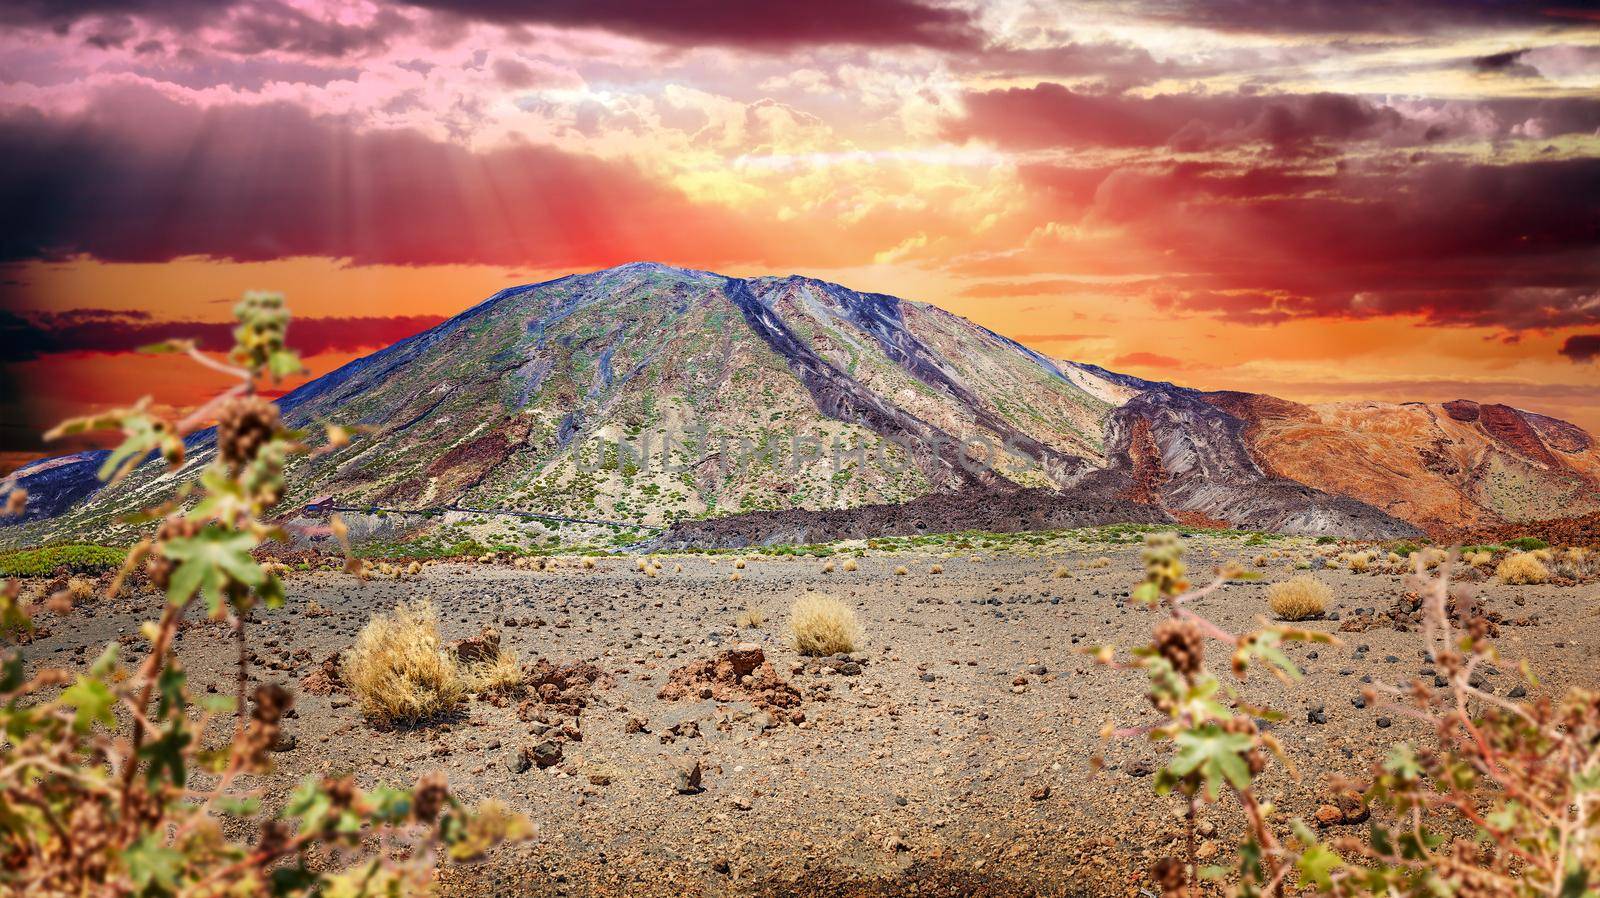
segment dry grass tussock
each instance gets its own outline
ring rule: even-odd
[[[802,655],[823,656],[854,651],[861,637],[860,630],[854,611],[836,598],[812,595],[799,598],[791,608],[789,623],[794,648]]]
[[[482,693],[515,691],[523,685],[525,678],[519,658],[514,652],[502,649],[494,659],[465,665],[461,671],[467,689],[473,692]]]
[[[903,576],[909,574],[909,569],[902,565],[896,567],[894,570],[894,574],[898,576]]]
[[[765,623],[765,614],[758,609],[748,608],[736,615],[736,627],[743,629],[758,629]]]
[[[828,560],[822,565],[821,572],[825,574],[833,573],[835,569],[835,564],[832,560]]]
[[[1502,582],[1508,584],[1537,584],[1546,582],[1549,578],[1549,572],[1542,561],[1533,553],[1519,552],[1510,555],[1500,562],[1496,570],[1496,577]]]
[[[1090,569],[1102,569],[1111,566],[1112,560],[1108,557],[1102,556],[1096,558],[1091,561],[1086,563],[1084,567]]]
[[[464,697],[467,686],[456,662],[441,650],[437,613],[430,601],[398,604],[393,612],[374,614],[342,659],[345,678],[366,716],[382,722],[407,723],[430,719],[453,710]]]
[[[1283,620],[1302,620],[1321,615],[1332,597],[1331,589],[1320,581],[1308,575],[1304,575],[1274,584],[1268,589],[1268,604],[1273,613]]]
[[[942,564],[935,563],[930,566],[929,573],[932,574],[942,574],[944,571]]]
[[[842,569],[847,572],[853,572],[858,570],[858,563],[853,559],[846,559],[842,565]]]

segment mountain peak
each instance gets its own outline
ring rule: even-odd
[[[1322,411],[1255,394],[1209,393],[1047,357],[942,309],[796,274],[740,278],[648,260],[503,290],[448,321],[310,382],[279,400],[286,420],[296,428],[328,420],[363,428],[363,436],[344,450],[296,462],[289,502],[327,494],[340,504],[401,509],[468,508],[659,524],[759,510],[828,510],[900,502],[931,493],[1045,488],[1092,519],[1189,521],[1286,532],[1380,538],[1415,534],[1421,525],[1496,523],[1560,506],[1576,514],[1599,510],[1600,453],[1582,430],[1551,418],[1471,402]],[[91,459],[21,470],[15,484],[59,498],[61,515],[21,526],[50,528],[59,538],[117,526],[119,516],[176,487],[158,463],[148,463],[115,488],[93,483]],[[209,432],[192,436],[188,477],[213,451]]]

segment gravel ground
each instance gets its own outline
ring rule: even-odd
[[[338,573],[291,574],[289,608],[267,614],[251,629],[258,677],[294,684],[352,641],[369,614],[407,598],[432,597],[448,640],[467,638],[492,625],[524,661],[591,662],[611,676],[576,722],[582,741],[564,741],[560,762],[516,772],[538,726],[519,717],[516,704],[475,699],[452,721],[402,730],[369,726],[345,694],[300,694],[271,785],[285,788],[306,774],[353,769],[363,784],[410,781],[427,769],[443,768],[463,799],[499,796],[538,822],[538,838],[445,877],[445,895],[1137,895],[1150,862],[1179,841],[1178,801],[1153,795],[1149,772],[1163,761],[1160,747],[1138,740],[1103,742],[1101,727],[1151,721],[1137,674],[1100,669],[1074,650],[1092,644],[1134,645],[1149,632],[1151,614],[1119,603],[1141,571],[1137,548],[1087,546],[1080,552],[947,558],[915,554],[863,558],[857,572],[823,573],[820,560],[753,558],[735,583],[732,558],[665,557],[661,576],[645,579],[625,557],[540,572],[493,565],[437,564],[409,580],[360,582]],[[1269,773],[1263,789],[1290,813],[1309,817],[1329,793],[1325,775],[1358,773],[1397,739],[1422,737],[1422,726],[1383,709],[1355,707],[1364,677],[1399,683],[1426,669],[1418,636],[1386,627],[1340,634],[1344,645],[1292,648],[1308,677],[1292,690],[1255,677],[1249,694],[1290,715],[1276,730],[1304,779]],[[1509,663],[1487,679],[1501,693],[1515,686],[1515,659],[1528,657],[1549,689],[1600,681],[1599,585],[1489,587],[1489,607],[1537,623],[1505,627],[1499,645]],[[799,724],[739,702],[656,697],[672,670],[742,642],[754,642],[802,696]],[[806,665],[784,642],[789,603],[809,590],[836,596],[856,608],[866,639],[851,658]],[[154,616],[154,596],[42,621],[54,631],[29,649],[32,660],[71,665],[118,636],[133,645],[139,621]],[[233,691],[233,647],[221,627],[200,622],[186,630],[178,648],[197,687]],[[1318,571],[1334,589],[1341,621],[1362,607],[1389,608],[1401,589],[1398,576]],[[1265,609],[1265,583],[1233,584],[1197,607],[1225,628],[1246,629]],[[1227,814],[1212,808],[1200,824],[1210,850],[1226,856],[1235,832]],[[1200,537],[1189,542],[1192,567],[1252,550]],[[696,762],[703,770],[702,791],[683,795],[674,787],[679,768]],[[766,613],[764,628],[737,630],[733,619],[747,607]],[[332,611],[325,617],[304,614],[308,599]],[[1268,581],[1291,575],[1285,566],[1266,570]],[[1105,555],[1112,564],[1088,569],[1088,559]],[[1336,633],[1340,619],[1309,623]],[[1050,576],[1061,564],[1073,571],[1070,580]]]

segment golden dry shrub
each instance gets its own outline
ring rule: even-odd
[[[1510,555],[1500,562],[1496,570],[1496,576],[1503,584],[1537,584],[1546,582],[1549,578],[1549,571],[1534,553],[1526,552],[1518,552]]]
[[[1072,575],[1070,570],[1064,565],[1055,568],[1052,575],[1056,579],[1066,579],[1071,578]]]
[[[831,560],[825,561],[821,569],[822,573],[827,574],[833,573],[835,569],[835,563]]]
[[[842,569],[847,572],[855,572],[858,568],[858,563],[853,559],[846,559],[842,565]]]
[[[514,692],[524,684],[525,678],[518,656],[510,650],[502,649],[494,659],[464,665],[462,673],[467,690],[478,693],[501,692]]]
[[[894,574],[898,576],[903,576],[909,574],[909,570],[905,566],[901,565],[894,568]]]
[[[1366,552],[1352,554],[1349,559],[1348,566],[1352,572],[1363,573],[1369,569],[1374,559],[1372,553]]]
[[[74,577],[69,580],[67,587],[68,594],[75,603],[88,601],[95,593],[95,586],[92,580]]]
[[[809,595],[796,600],[790,611],[789,627],[793,646],[801,655],[820,656],[853,652],[861,636],[855,612],[835,597]]]
[[[1087,563],[1085,567],[1092,569],[1101,569],[1109,567],[1112,563],[1111,558],[1104,556],[1100,556]]]
[[[736,569],[743,570],[746,566],[746,560],[743,558],[737,558],[734,565]]]
[[[583,557],[581,564],[582,568],[586,570],[594,569],[596,565],[595,560],[591,557]]]
[[[1425,547],[1417,552],[1420,562],[1426,570],[1434,570],[1447,559],[1448,553],[1435,547]]]
[[[734,571],[730,576],[730,581],[737,582],[742,580],[742,574],[738,571]]]
[[[737,627],[743,629],[758,629],[765,623],[765,614],[758,609],[748,608],[738,614],[735,622]]]
[[[467,686],[455,661],[441,649],[437,613],[430,601],[398,604],[393,612],[374,614],[358,636],[355,645],[344,653],[342,660],[344,677],[366,717],[382,722],[409,723],[433,718],[454,709],[463,699]]]
[[[1269,587],[1267,596],[1270,609],[1280,619],[1293,621],[1311,618],[1322,614],[1332,597],[1331,588],[1310,575],[1300,575],[1289,580],[1276,583]]]
[[[642,558],[635,558],[635,568],[639,571],[645,571],[647,568],[647,562]]]
[[[929,570],[930,574],[942,574],[944,570],[942,564],[935,563],[930,566]]]

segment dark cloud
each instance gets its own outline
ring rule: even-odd
[[[269,51],[279,51],[299,55],[336,58],[383,50],[394,37],[410,32],[414,24],[394,9],[380,9],[370,20],[359,23],[344,23],[332,17],[317,17],[279,0],[255,0],[239,7],[228,21],[228,36],[220,48],[247,56]]]
[[[0,310],[0,362],[24,361],[46,355],[71,352],[114,353],[132,352],[140,347],[170,339],[195,339],[203,349],[222,350],[233,344],[232,322],[156,321],[148,312],[82,308],[50,313],[19,314]],[[291,323],[290,341],[301,354],[314,355],[326,352],[350,352],[386,346],[441,322],[445,318],[434,315],[374,317],[319,317],[297,318]]]
[[[236,5],[239,0],[8,0],[0,5],[0,23],[25,26],[43,26],[64,31],[80,20],[97,17],[138,17],[180,27],[195,27]]]
[[[401,4],[436,11],[461,21],[482,21],[511,26],[532,25],[599,29],[664,44],[683,47],[719,45],[774,51],[812,45],[921,46],[950,50],[974,50],[984,41],[971,13],[962,8],[919,0],[767,0],[747,3],[718,0],[540,0],[406,0]],[[128,16],[181,28],[227,20],[240,53],[255,48],[337,56],[383,41],[406,19],[393,9],[381,9],[371,23],[345,24],[331,17],[317,18],[278,0],[16,0],[0,5],[0,24],[46,26],[63,32],[81,20]]]
[[[970,13],[962,9],[911,0],[768,0],[764,2],[730,3],[719,0],[683,0],[669,3],[656,0],[545,0],[535,3],[518,0],[409,0],[413,5],[474,19],[513,25],[541,24],[564,27],[601,29],[661,43],[689,47],[711,44],[777,50],[809,45],[845,44],[871,46],[915,45],[945,49],[976,49],[983,41]]]
[[[520,145],[479,153],[411,131],[359,131],[341,120],[317,117],[294,105],[222,106],[202,110],[172,101],[147,88],[126,87],[97,94],[82,115],[57,119],[23,108],[0,117],[0,255],[0,260],[62,258],[83,253],[106,261],[162,261],[192,254],[246,261],[317,255],[367,263],[416,264],[477,263],[522,266],[596,266],[649,256],[726,262],[758,258],[756,233],[719,207],[698,207],[678,191],[623,163],[575,155],[546,146]]]
[[[1368,33],[1427,33],[1458,29],[1487,29],[1519,25],[1578,25],[1595,15],[1593,0],[1406,0],[1398,3],[1392,0],[1143,0],[1135,7],[1153,19],[1228,31],[1265,33],[1347,34]]]
[[[1591,362],[1600,359],[1600,333],[1572,335],[1567,337],[1558,352],[1575,363]]]
[[[1386,137],[1408,128],[1420,139],[1425,126],[1410,123],[1392,108],[1347,95],[1323,93],[1305,95],[1171,94],[1143,97],[1119,93],[1089,93],[1046,82],[1031,87],[969,93],[965,99],[965,114],[946,121],[946,135],[957,140],[981,138],[1014,148],[1107,146],[1120,147],[1169,147],[1189,151],[1246,143],[1264,143],[1281,153],[1299,153],[1318,143],[1342,143]]]
[[[1293,319],[1413,316],[1438,325],[1492,327],[1509,331],[1600,325],[1600,218],[1591,199],[1600,193],[1600,158],[1499,165],[1441,161],[1412,165],[1349,165],[1330,174],[1305,174],[1290,166],[1237,170],[1213,163],[1109,170],[1038,166],[1022,170],[1023,179],[1059,205],[1042,213],[1096,227],[1114,226],[1135,238],[1150,251],[1129,261],[1130,273],[1160,277],[1160,288],[1129,284],[1123,291],[1144,293],[1171,310],[1249,324],[1270,324]]]
[[[1531,51],[1525,48],[1476,57],[1471,60],[1473,66],[1477,71],[1532,77],[1538,75],[1538,70],[1520,61]]]

